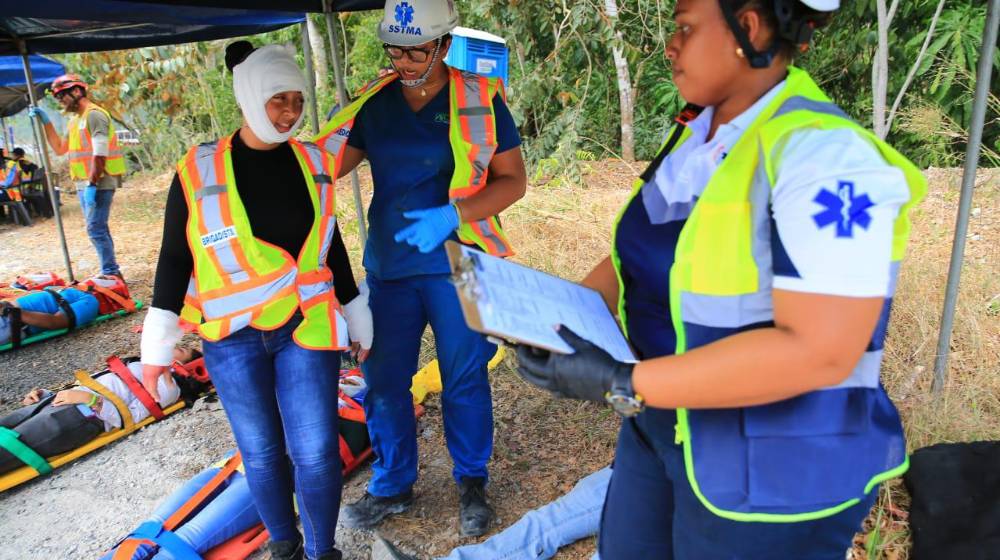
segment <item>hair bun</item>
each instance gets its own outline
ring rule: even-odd
[[[240,40],[227,45],[225,55],[225,63],[228,70],[232,71],[234,67],[244,61],[255,49],[252,43],[246,40]]]

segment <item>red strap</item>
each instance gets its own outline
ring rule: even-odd
[[[88,284],[87,286],[89,290],[94,291],[106,297],[119,305],[123,309],[129,313],[133,313],[137,310],[135,302],[120,295],[112,290],[96,284]]]
[[[164,528],[169,531],[173,531],[189,517],[191,513],[197,509],[208,496],[212,494],[215,490],[235,472],[242,462],[240,453],[238,452],[233,455],[221,469],[214,475],[212,479],[171,515],[163,524]]]
[[[136,379],[132,373],[117,356],[110,356],[106,361],[110,370],[118,376],[129,388],[136,398],[143,404],[153,417],[159,420],[163,419],[165,416],[161,408],[158,404],[140,383]]]

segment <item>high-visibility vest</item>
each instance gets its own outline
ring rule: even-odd
[[[124,158],[115,133],[113,122],[108,112],[91,101],[83,115],[74,115],[69,121],[67,134],[70,174],[72,179],[76,181],[89,181],[93,157],[93,150],[92,139],[87,122],[88,113],[95,110],[102,112],[108,119],[109,126],[108,130],[109,148],[105,163],[105,174],[118,176],[126,173]]]
[[[497,93],[504,94],[502,80],[449,68],[450,128],[450,144],[454,155],[455,169],[449,186],[449,199],[453,202],[473,195],[486,187],[489,164],[497,148],[495,117],[492,100]],[[339,171],[347,141],[358,113],[366,102],[390,83],[398,78],[398,74],[392,73],[370,83],[361,90],[359,97],[332,117],[314,141],[337,159],[335,171]],[[504,234],[497,215],[485,219],[461,224],[457,230],[459,241],[476,246],[491,255],[509,256],[514,254],[510,243]]]
[[[880,325],[872,334],[872,344],[845,382],[775,403],[753,407],[704,410],[678,409],[675,442],[682,445],[687,481],[702,504],[716,515],[736,521],[761,522],[798,522],[828,517],[859,503],[878,483],[906,472],[908,459],[899,415],[880,383],[881,346],[899,266],[907,246],[910,229],[909,212],[926,194],[926,181],[919,169],[885,142],[853,122],[823,93],[806,72],[791,67],[785,84],[774,99],[750,125],[720,165],[691,209],[679,235],[669,281],[670,317],[677,337],[676,354],[681,354],[745,330],[773,325],[771,223],[770,203],[782,141],[794,131],[812,129],[850,129],[869,141],[889,164],[903,171],[911,194],[895,221],[889,291]],[[613,241],[612,261],[619,278],[619,313],[628,330],[620,259]],[[690,137],[689,129],[684,130],[670,149],[675,149]],[[644,183],[637,180],[633,197],[639,195]]]
[[[300,309],[304,320],[294,331],[293,338],[302,347],[320,350],[345,349],[349,344],[344,320],[333,287],[333,272],[325,265],[336,223],[332,158],[315,144],[289,141],[303,172],[316,217],[297,260],[280,248],[254,237],[249,219],[238,192],[232,168],[231,137],[195,146],[178,164],[177,169],[189,211],[187,238],[192,251],[194,267],[180,317],[182,326],[208,340],[217,341],[247,326],[263,330],[273,330],[285,324]]]
[[[9,187],[17,187],[21,181],[20,171],[16,161],[10,160],[6,160],[2,166],[0,166],[0,183],[4,183],[10,174],[15,174],[15,178]],[[22,200],[20,189],[14,188],[10,188],[6,191],[12,201],[18,202]]]

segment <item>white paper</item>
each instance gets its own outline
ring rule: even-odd
[[[619,361],[634,362],[635,358],[616,322],[599,293],[576,283],[487,254],[463,245],[462,257],[471,259],[475,265],[476,300],[483,330],[499,336],[566,353],[573,351],[554,330],[556,326],[563,325],[606,351]]]

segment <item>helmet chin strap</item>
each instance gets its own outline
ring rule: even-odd
[[[400,83],[405,87],[414,88],[423,86],[427,81],[435,65],[439,61],[440,50],[442,43],[442,38],[438,37],[432,57],[431,62],[426,70],[421,77],[411,80],[399,79]],[[394,69],[398,72],[398,68],[396,68],[395,62],[390,60]],[[427,95],[425,91],[423,95]]]

